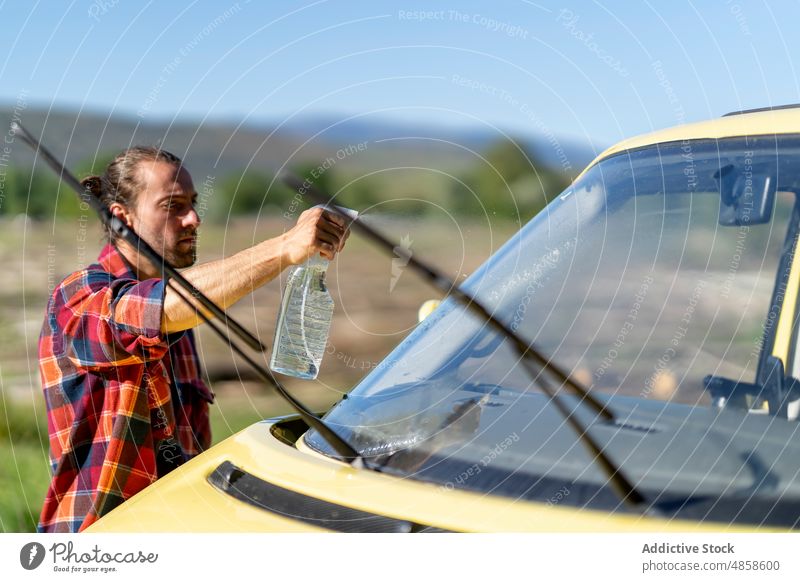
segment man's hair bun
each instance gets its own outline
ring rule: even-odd
[[[84,190],[89,192],[97,198],[101,198],[102,192],[102,178],[99,176],[93,175],[85,178],[80,181],[80,183]]]

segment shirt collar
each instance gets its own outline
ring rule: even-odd
[[[108,243],[103,247],[97,260],[103,269],[111,274],[116,278],[138,279],[123,256],[113,244]]]

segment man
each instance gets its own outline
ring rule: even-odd
[[[115,240],[109,231],[109,243],[102,249],[97,263],[69,275],[53,290],[39,343],[40,368],[48,414],[52,477],[40,518],[39,531],[72,532],[83,530],[116,506],[210,445],[209,405],[214,396],[202,380],[191,328],[203,321],[160,277],[160,271],[125,241]],[[82,184],[175,267],[190,267],[182,274],[223,309],[272,279],[288,266],[301,263],[317,252],[329,260],[342,249],[348,233],[341,218],[317,208],[302,213],[294,227],[279,237],[265,241],[228,258],[195,266],[199,217],[194,207],[197,197],[191,178],[178,157],[157,148],[134,147],[117,155],[102,177],[91,176]]]

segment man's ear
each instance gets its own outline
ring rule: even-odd
[[[110,212],[111,211],[112,215],[122,220],[129,228],[133,228],[132,214],[126,207],[121,204],[117,202],[113,202],[109,207]]]

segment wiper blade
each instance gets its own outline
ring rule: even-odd
[[[616,418],[606,406],[559,366],[521,338],[504,323],[495,317],[473,296],[462,289],[451,279],[419,258],[401,245],[396,244],[360,219],[355,219],[350,226],[393,256],[397,256],[435,287],[446,295],[451,295],[509,340],[516,349],[533,381],[539,385],[591,454],[593,459],[603,470],[611,487],[625,503],[637,507],[646,500],[610,459],[603,449],[588,432],[588,429],[558,397],[558,390],[554,390],[542,375],[545,370],[549,372],[562,384],[581,397],[579,402],[589,407],[605,422],[616,423]],[[281,180],[293,190],[301,194],[307,194],[317,204],[321,204],[349,221],[347,215],[331,202],[332,197],[325,194],[314,185],[289,172],[283,171],[280,175]],[[539,370],[533,369],[532,362],[539,366]]]
[[[273,386],[280,396],[293,407],[308,426],[317,430],[340,457],[344,461],[358,467],[363,466],[363,460],[356,450],[325,423],[306,408],[287,391],[268,369],[258,363],[243,351],[203,310],[198,308],[198,304],[225,323],[228,329],[255,350],[263,351],[267,348],[253,335],[230,318],[225,311],[215,304],[187,280],[164,258],[118,218],[114,217],[108,208],[96,197],[88,193],[59,160],[24,128],[14,121],[11,126],[12,131],[34,150],[58,174],[60,178],[97,212],[102,221],[113,229],[115,233],[126,240],[153,264],[161,273],[162,277],[186,304],[193,308],[221,339],[249,363],[262,379]]]

